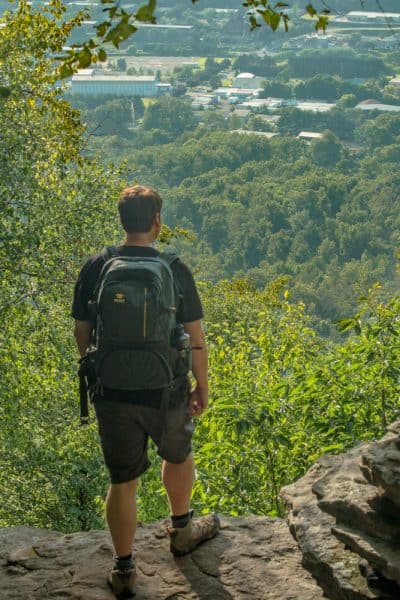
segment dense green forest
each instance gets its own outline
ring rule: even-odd
[[[26,524],[66,531],[103,527],[103,497],[107,484],[94,422],[84,429],[78,427],[77,365],[70,313],[72,287],[83,260],[102,246],[122,239],[116,217],[116,197],[126,183],[138,180],[158,186],[165,201],[164,243],[172,241],[195,271],[205,308],[210,360],[211,396],[209,412],[199,420],[195,441],[198,473],[193,505],[199,512],[213,509],[226,514],[279,514],[278,488],[299,476],[321,453],[339,451],[382,433],[387,424],[399,416],[399,298],[385,296],[375,281],[381,280],[387,291],[394,291],[398,221],[398,184],[399,128],[395,116],[382,116],[357,122],[356,131],[365,143],[356,155],[330,131],[310,145],[286,135],[272,140],[227,131],[224,126],[198,126],[190,110],[177,111],[179,99],[167,99],[144,110],[143,123],[137,130],[97,137],[84,126],[81,114],[67,102],[57,84],[53,55],[62,49],[74,23],[60,24],[62,13],[54,7],[44,15],[22,3],[0,31],[1,78],[10,92],[0,99],[1,153],[0,199],[1,205],[0,369],[1,379],[0,426],[0,527]],[[166,515],[166,503],[159,480],[157,458],[153,450],[154,465],[140,483],[140,519],[151,520]],[[333,317],[340,317],[345,336],[339,343],[319,334],[316,325],[327,335]],[[162,112],[163,130],[153,127]],[[195,233],[196,237],[182,235],[181,228]]]
[[[304,122],[303,112],[286,108],[279,125],[283,135],[269,140],[255,134],[244,135],[223,129],[225,122],[195,128],[195,122],[188,106],[178,99],[166,98],[154,104],[146,111],[143,127],[123,137],[104,136],[96,139],[96,146],[104,157],[127,161],[126,169],[131,176],[160,188],[166,201],[165,220],[172,226],[179,225],[196,234],[196,243],[177,242],[177,246],[194,267],[201,279],[213,281],[227,277],[246,277],[260,287],[280,275],[290,276],[293,297],[304,302],[308,311],[321,319],[320,331],[331,332],[328,322],[348,315],[355,309],[358,297],[366,294],[373,283],[381,281],[389,292],[394,292],[397,285],[396,271],[399,221],[398,212],[399,173],[397,167],[400,149],[400,115],[381,115],[368,120],[352,115],[356,111],[341,109],[328,113],[332,130],[349,120],[353,127],[353,136],[364,144],[356,154],[326,128],[324,136],[310,144],[285,134],[297,134],[301,129],[294,119]],[[322,121],[318,114],[312,118]]]

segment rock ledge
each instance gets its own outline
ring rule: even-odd
[[[135,551],[137,557],[138,575],[136,600],[219,600],[261,600],[265,599],[288,600],[322,600],[323,593],[313,578],[302,566],[302,556],[284,521],[262,517],[224,518],[220,534],[185,557],[175,559],[169,552],[164,522],[153,525],[143,525],[138,528]],[[5,600],[43,600],[53,598],[83,600],[112,600],[113,595],[105,583],[111,564],[111,545],[108,532],[96,531],[66,535],[55,532],[20,527],[0,530],[0,597]]]
[[[303,478],[282,490],[281,494],[288,508],[287,522],[303,553],[303,563],[315,577],[329,598],[333,600],[400,600],[400,421],[391,426],[386,434],[380,441],[362,444],[343,455],[322,457]]]

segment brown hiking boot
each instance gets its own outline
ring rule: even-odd
[[[114,593],[118,599],[132,598],[135,594],[134,587],[136,579],[136,571],[135,566],[127,569],[119,569],[115,566],[114,566],[108,579],[108,583]]]
[[[182,556],[188,553],[201,543],[214,537],[218,532],[220,528],[220,520],[218,516],[214,514],[210,514],[196,519],[191,518],[185,527],[179,528],[167,527],[170,538],[170,551],[176,556]]]

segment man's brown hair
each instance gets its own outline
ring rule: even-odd
[[[162,200],[160,196],[152,187],[148,186],[136,185],[136,186],[125,188],[122,192],[118,204],[119,213],[122,226],[127,233],[144,233],[149,232],[153,224],[156,214],[161,212]]]

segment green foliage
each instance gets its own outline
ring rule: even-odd
[[[400,145],[400,115],[396,114],[381,114],[374,119],[366,122],[361,125],[358,132],[358,137],[367,144],[369,148],[374,149],[378,147],[394,145],[395,144]]]
[[[132,127],[132,115],[131,106],[132,100],[125,97],[124,98],[108,100],[94,109],[86,111],[82,114],[89,132],[94,132],[98,135],[118,135],[121,137],[130,137],[129,127]],[[136,101],[136,106],[141,105]],[[141,112],[143,116],[143,108]]]
[[[88,529],[102,524],[102,503],[105,475],[99,456],[95,430],[91,428],[85,432],[76,427],[76,353],[69,334],[71,324],[68,316],[72,283],[82,259],[89,254],[94,234],[102,244],[117,233],[109,216],[114,211],[109,199],[115,197],[122,184],[118,175],[81,158],[83,127],[76,111],[71,108],[54,85],[56,77],[49,50],[57,50],[63,46],[69,33],[69,24],[58,25],[59,13],[51,12],[47,17],[22,3],[15,13],[6,17],[6,25],[0,32],[1,79],[8,82],[11,93],[3,102],[1,113],[1,170],[0,185],[2,238],[0,248],[2,271],[0,299],[1,351],[0,369],[2,378],[0,484],[6,499],[0,510],[0,524],[5,525],[28,523],[38,526],[69,530]],[[101,231],[93,230],[94,222],[99,224]]]
[[[340,452],[362,440],[381,435],[389,423],[399,417],[398,397],[399,389],[399,350],[398,343],[400,298],[395,298],[386,304],[380,302],[375,290],[365,299],[361,312],[352,319],[342,323],[342,329],[356,326],[358,333],[337,347],[317,338],[303,312],[303,306],[290,303],[282,281],[261,293],[245,282],[220,282],[217,286],[202,288],[208,317],[207,330],[210,349],[212,398],[210,410],[201,420],[197,430],[199,445],[197,451],[198,476],[195,498],[204,511],[210,508],[235,515],[244,513],[281,514],[278,495],[280,487],[296,479],[320,455],[329,452]]]
[[[272,77],[276,75],[278,71],[275,60],[269,56],[259,57],[261,56],[242,55],[235,59],[233,63],[233,67],[237,73],[242,72],[249,72],[262,77]]]
[[[268,140],[256,135],[242,135],[216,128],[226,126],[226,122],[211,117],[217,113],[205,111],[204,121],[214,126],[213,132],[204,127],[185,134],[174,143],[146,147],[134,152],[131,148],[119,155],[126,158],[131,171],[140,173],[147,182],[161,188],[165,201],[165,219],[172,225],[179,224],[197,234],[199,243],[195,250],[181,241],[178,245],[180,251],[198,271],[200,277],[212,281],[227,277],[252,275],[259,286],[283,274],[291,276],[293,297],[306,302],[307,309],[325,322],[352,313],[357,296],[365,293],[374,282],[382,281],[390,292],[395,290],[395,262],[394,251],[398,238],[398,177],[395,163],[398,152],[396,144],[355,156],[330,133],[311,144],[283,136]],[[285,125],[298,135],[302,121],[294,129],[294,119],[304,114],[298,110],[288,123],[291,109],[287,109],[278,126],[282,130]],[[348,124],[348,113],[333,115],[331,110],[330,123]],[[392,122],[391,139],[396,140],[396,116],[382,120]],[[144,141],[139,131],[134,146]],[[329,324],[321,324],[321,331],[329,332]],[[361,120],[360,137],[364,126]],[[157,141],[152,135],[152,145]]]
[[[316,139],[312,144],[312,153],[313,159],[317,165],[324,166],[330,166],[334,165],[339,161],[341,154],[341,144],[337,137],[329,130],[324,132],[322,138]]]
[[[148,105],[144,111],[143,126],[143,130],[159,129],[171,134],[175,137],[181,135],[184,131],[189,130],[194,128],[196,124],[193,114],[189,105],[180,99],[169,96],[165,96]]]
[[[292,77],[312,77],[317,74],[322,73],[329,75],[339,75],[344,78],[363,77],[370,78],[381,75],[387,71],[382,59],[360,54],[349,48],[337,48],[333,49],[320,49],[317,54],[314,50],[308,49],[303,50],[289,58],[289,72]]]

